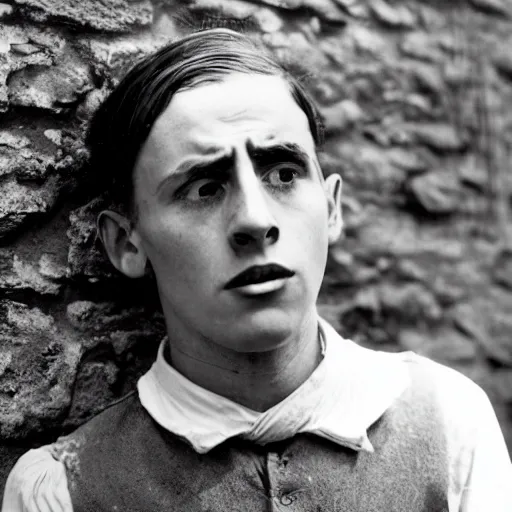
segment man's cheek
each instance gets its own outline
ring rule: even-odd
[[[324,211],[318,208],[315,210],[310,210],[307,215],[303,215],[297,219],[300,231],[304,237],[312,243],[318,243],[327,237],[327,219]]]

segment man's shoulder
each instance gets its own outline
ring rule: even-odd
[[[44,510],[59,510],[63,512],[72,512],[71,500],[68,492],[65,465],[54,457],[52,453],[52,445],[46,445],[28,451],[20,457],[11,471],[6,482],[2,508],[2,512],[28,512]]]
[[[93,435],[100,439],[104,439],[114,435],[119,432],[122,427],[128,421],[134,422],[135,418],[144,418],[145,415],[138,396],[137,391],[133,391],[110,403],[96,412],[89,418],[68,435],[61,438],[71,440],[85,437],[89,437]]]
[[[390,386],[392,382],[398,383],[396,387],[403,390],[400,401],[418,405],[421,401],[422,404],[446,408],[454,404],[468,406],[472,403],[482,404],[488,402],[488,397],[482,388],[473,380],[459,371],[446,365],[412,351],[394,352],[388,352],[362,346],[351,340],[343,337],[336,333],[337,341],[344,344],[343,354],[348,355],[352,364],[358,367],[360,371],[354,373],[356,379],[362,370],[367,376],[361,380],[373,389],[379,391]]]
[[[403,352],[394,355],[400,358],[407,367],[411,378],[411,388],[413,392],[428,393],[436,395],[442,393],[444,400],[467,398],[475,399],[479,400],[486,397],[486,395],[482,388],[474,381],[459,371],[446,365],[419,354],[412,352]]]
[[[133,391],[101,409],[70,433],[62,436],[49,446],[54,459],[64,462],[68,466],[73,466],[73,457],[77,456],[89,447],[100,448],[107,450],[109,446],[115,446],[117,441],[123,439],[129,442],[129,432],[136,433],[140,428],[140,423],[147,421],[146,415],[140,403],[137,392]],[[127,427],[131,424],[131,429]]]
[[[451,431],[453,435],[461,435],[465,432],[469,436],[473,434],[484,414],[488,415],[492,409],[488,396],[479,385],[461,372],[421,355],[411,352],[396,353],[389,356],[397,358],[406,365],[409,377],[409,385],[397,402],[396,408],[412,423],[420,421],[432,425],[443,425],[447,431]]]
[[[104,408],[72,432],[67,435],[60,437],[48,447],[53,458],[65,467],[68,480],[72,485],[85,481],[95,481],[99,486],[101,481],[111,479],[113,474],[121,473],[133,466],[132,462],[141,459],[152,444],[163,445],[172,450],[177,444],[168,438],[163,439],[159,430],[155,423],[142,406],[139,399],[138,393],[134,391]]]
[[[492,408],[485,392],[479,385],[461,372],[412,351],[400,352],[388,352],[362,346],[340,335],[327,322],[322,321],[322,327],[335,347],[341,347],[338,351],[341,360],[349,361],[344,368],[348,377],[340,371],[339,378],[353,388],[355,396],[364,404],[365,400],[376,410],[381,409],[386,418],[411,427],[438,429],[446,425],[448,431],[453,428],[468,429],[468,425],[477,424],[482,414],[488,415]]]

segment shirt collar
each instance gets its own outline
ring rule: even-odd
[[[137,385],[141,403],[156,422],[169,431],[187,440],[198,453],[205,453],[231,437],[240,436],[260,444],[283,440],[299,433],[312,433],[352,449],[372,452],[373,448],[367,436],[367,430],[389,407],[408,385],[409,379],[406,367],[402,360],[392,354],[367,349],[341,337],[325,320],[319,318],[319,328],[323,346],[323,359],[308,379],[290,395],[267,411],[257,412],[194,384],[166,362],[163,355],[164,340],[159,349],[156,361],[148,372],[140,378]]]

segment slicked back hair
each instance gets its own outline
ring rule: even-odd
[[[319,146],[323,140],[323,128],[317,109],[299,81],[274,60],[267,52],[246,35],[225,28],[214,28],[193,33],[173,42],[139,61],[124,77],[94,114],[87,135],[87,143],[90,153],[90,167],[95,189],[100,189],[110,206],[115,206],[132,217],[136,211],[133,199],[134,180],[133,173],[137,158],[156,120],[169,104],[175,93],[208,83],[218,82],[231,73],[241,73],[280,76],[288,83],[293,98],[306,115],[315,144]]]

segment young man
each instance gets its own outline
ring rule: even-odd
[[[322,134],[315,108],[298,83],[244,36],[221,28],[189,35],[140,62],[123,80],[94,117],[89,137],[92,159],[113,206],[98,216],[99,232],[112,264],[127,277],[142,277],[149,267],[154,274],[168,331],[152,369],[138,381],[138,391],[112,405],[69,436],[22,456],[9,477],[2,511],[151,511],[280,511],[511,512],[512,471],[505,443],[489,400],[480,388],[458,373],[413,354],[388,354],[364,349],[342,338],[317,313],[315,304],[324,273],[329,244],[338,240],[342,227],[340,208],[341,180],[338,174],[323,178],[315,150]]]

